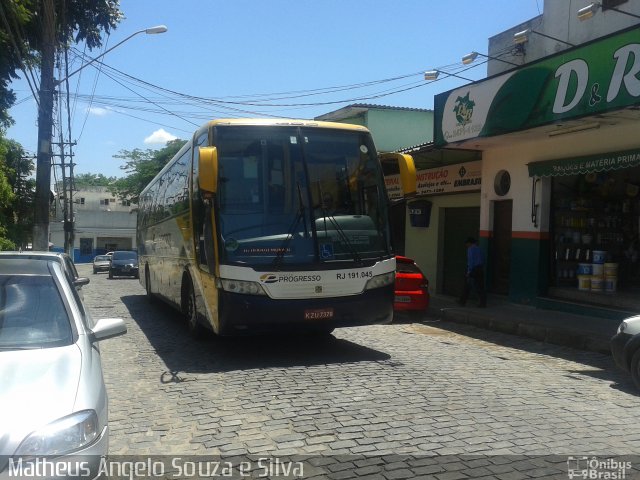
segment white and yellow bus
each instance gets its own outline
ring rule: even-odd
[[[281,329],[326,332],[341,327],[391,322],[394,296],[395,259],[390,239],[387,196],[380,161],[367,128],[353,125],[297,120],[232,119],[212,121],[202,126],[140,194],[137,235],[141,282],[151,300],[159,297],[184,313],[191,333],[198,334],[204,325],[220,335]],[[411,175],[410,158],[399,156],[401,171]]]

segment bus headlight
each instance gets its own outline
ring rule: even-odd
[[[267,295],[263,288],[260,284],[256,282],[239,280],[227,279],[221,278],[221,282],[223,290],[232,293],[255,295]]]
[[[395,279],[395,272],[391,272],[384,274],[375,276],[369,280],[367,282],[365,286],[365,290],[380,288],[394,283]]]

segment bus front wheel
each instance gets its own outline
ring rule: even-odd
[[[203,327],[198,320],[195,291],[191,279],[187,279],[187,286],[186,297],[183,301],[185,302],[184,311],[186,317],[188,330],[191,335],[196,338],[201,338],[203,333]]]

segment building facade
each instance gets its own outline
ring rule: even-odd
[[[488,283],[490,290],[507,294],[513,302],[614,317],[616,310],[636,311],[639,305],[640,273],[638,258],[640,230],[640,97],[640,30],[637,26],[640,4],[628,1],[604,2],[588,11],[589,1],[558,2],[547,0],[542,15],[489,39],[489,57],[510,58],[504,54],[510,40],[515,66],[496,60],[489,61],[489,78],[435,96],[435,145],[481,151],[483,160],[479,212],[481,245],[488,253]],[[527,30],[525,41],[515,35]]]
[[[373,137],[378,152],[392,152],[403,148],[433,141],[433,111],[425,109],[396,107],[366,104],[353,104],[335,111],[316,117],[315,120],[354,124],[363,126],[369,129]]]
[[[74,220],[74,237],[73,244],[70,248],[73,259],[77,263],[88,262],[92,261],[95,255],[115,250],[129,250],[136,249],[136,236],[137,206],[126,200],[118,199],[110,192],[106,186],[84,187],[74,192],[73,214]],[[64,226],[62,209],[58,208],[55,215],[50,224],[50,240],[53,245],[51,250],[64,251]]]

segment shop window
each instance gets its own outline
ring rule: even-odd
[[[554,285],[589,292],[589,301],[611,302],[612,294],[635,291],[640,287],[640,167],[602,172],[595,172],[578,175],[557,177],[553,179],[552,213],[553,245],[552,257],[554,264],[551,273]]]
[[[81,238],[80,241],[80,251],[81,255],[92,255],[93,253],[93,238]]]

